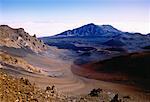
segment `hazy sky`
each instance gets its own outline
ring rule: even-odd
[[[48,36],[56,34],[62,32],[66,30],[75,28],[85,24],[92,23],[94,23],[98,25],[105,24],[109,24],[121,30],[126,31],[133,32],[150,33],[150,0],[0,0],[0,24],[6,24],[11,26],[12,27],[19,28],[21,27],[31,34],[36,34],[39,36]]]

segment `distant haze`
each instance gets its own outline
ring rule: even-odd
[[[60,33],[66,30],[72,29],[90,23],[94,23],[98,25],[107,24],[111,25],[118,29],[123,31],[134,32],[139,32],[144,34],[149,33],[150,33],[150,1],[148,0],[0,0],[0,24],[3,24],[8,25],[15,28],[19,28],[21,27],[23,28],[32,35],[36,33],[38,37],[44,36],[48,36]]]

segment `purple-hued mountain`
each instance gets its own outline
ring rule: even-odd
[[[90,24],[85,25],[81,27],[71,30],[66,31],[61,33],[55,36],[60,37],[75,36],[83,37],[84,36],[102,36],[107,34],[108,35],[109,34],[114,36],[123,33],[121,31],[117,29],[110,25],[101,25],[101,26],[93,24],[94,23],[90,23]]]
[[[147,36],[150,37],[150,33],[148,33]]]
[[[44,42],[50,45],[55,46],[60,46],[60,44],[62,49],[62,44],[64,44],[63,47],[63,49],[65,45],[71,46],[73,46],[69,44],[77,45],[81,46],[80,45],[84,46],[84,45],[92,47],[98,47],[102,48],[107,47],[122,47],[128,50],[139,50],[144,47],[146,46],[150,46],[150,36],[149,34],[145,35],[140,33],[136,33],[124,32],[113,27],[114,26],[108,25],[96,25],[92,23],[89,24],[85,25],[78,28],[72,29],[74,30],[68,30],[54,36],[49,37],[45,37],[41,38]]]
[[[110,35],[110,37],[121,36],[119,35],[126,36],[134,35],[139,36],[144,34],[138,33],[134,33],[124,32],[113,27],[114,26],[108,25],[96,25],[92,23],[85,25],[78,28],[76,28],[72,30],[68,30],[54,36],[57,37],[68,37],[73,36],[71,37],[79,36],[77,37],[82,37],[86,36],[84,37],[91,36],[98,36],[96,37],[101,36],[105,36],[109,37]],[[147,36],[150,36],[150,34],[147,34]]]

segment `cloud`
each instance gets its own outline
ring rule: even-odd
[[[144,34],[149,33],[150,33],[150,29],[149,26],[150,28],[149,22],[108,22],[96,20],[89,22],[87,22],[91,20],[85,21],[87,20],[70,21],[66,22],[68,21],[60,22],[61,21],[44,20],[37,20],[35,21],[31,21],[33,22],[27,21],[21,21],[19,22],[15,21],[3,22],[1,21],[0,23],[3,24],[8,25],[14,28],[24,28],[26,32],[27,32],[32,35],[35,34],[39,37],[44,36],[49,36],[61,33],[62,32],[67,30],[76,28],[81,26],[85,24],[92,23],[94,23],[98,25],[107,24],[109,24],[123,31],[134,32],[139,32]]]

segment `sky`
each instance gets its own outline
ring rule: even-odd
[[[73,29],[89,23],[94,23],[98,25],[108,24],[113,26],[120,30],[124,31],[133,32],[139,32],[144,34],[149,33],[150,33],[150,0],[0,0],[0,25],[4,24],[14,28],[24,28],[25,30],[26,31],[32,35],[35,34],[39,37],[45,36],[49,36],[57,34],[62,32],[66,30]]]

